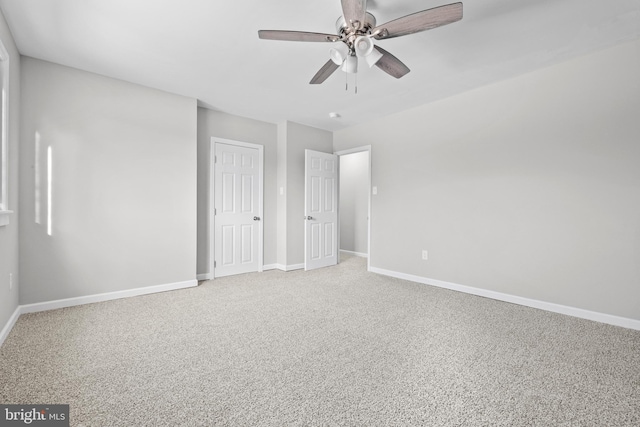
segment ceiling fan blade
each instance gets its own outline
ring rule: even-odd
[[[317,42],[335,42],[340,40],[339,36],[331,34],[308,32],[292,31],[270,30],[259,30],[258,33],[260,39],[264,39],[288,41]]]
[[[373,37],[379,40],[402,36],[411,34],[431,29],[461,20],[463,16],[463,4],[459,2],[422,11],[402,17],[378,26],[372,31]]]
[[[361,28],[365,23],[366,11],[366,4],[367,0],[341,0],[343,15],[346,23],[351,26],[355,29]]]
[[[321,84],[332,74],[340,67],[331,60],[329,60],[314,76],[311,80],[309,84]]]
[[[379,68],[395,78],[400,78],[407,74],[410,70],[407,66],[393,55],[387,51],[378,46],[373,47],[383,55],[375,64]]]

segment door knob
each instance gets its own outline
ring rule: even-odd
[[[254,216],[253,219],[255,221],[259,221],[260,219],[260,217],[256,216]]]
[[[310,216],[308,216],[304,219],[308,220],[312,220],[314,219]]]

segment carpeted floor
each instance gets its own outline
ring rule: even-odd
[[[70,403],[72,426],[423,426],[640,426],[640,332],[588,321],[367,273],[364,259],[350,257],[338,266],[309,272],[268,272],[217,279],[194,288],[21,316],[0,351],[0,404]]]

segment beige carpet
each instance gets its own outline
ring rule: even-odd
[[[338,266],[310,272],[269,272],[223,278],[189,289],[21,316],[0,351],[0,403],[70,403],[72,425],[77,426],[456,426],[640,426],[640,332],[569,317],[367,273],[364,259],[348,258]]]

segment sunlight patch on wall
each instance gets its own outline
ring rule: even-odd
[[[47,233],[50,237],[52,234],[52,147],[48,145],[47,152]]]
[[[35,138],[34,142],[35,146],[34,173],[35,193],[34,191],[35,203],[34,205],[35,209],[35,223],[41,224],[41,167],[40,162],[41,152],[40,154],[41,146],[41,138],[40,134],[37,130],[35,133]]]

